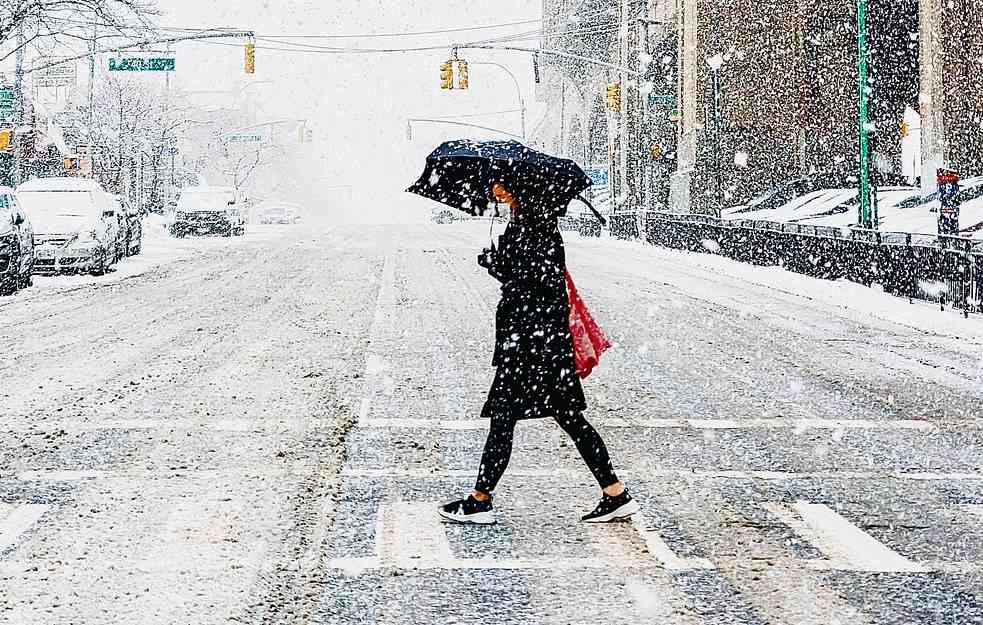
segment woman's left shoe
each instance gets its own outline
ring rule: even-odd
[[[472,496],[467,496],[469,498],[448,503],[438,508],[438,514],[446,520],[457,523],[468,524],[492,524],[496,523],[491,500],[479,501]]]
[[[613,496],[603,495],[601,500],[595,509],[590,513],[582,517],[582,522],[597,523],[603,523],[617,520],[627,518],[636,513],[640,510],[639,504],[630,496],[626,488],[620,495],[612,497]]]

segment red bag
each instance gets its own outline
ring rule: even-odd
[[[570,308],[570,317],[569,322],[573,343],[573,349],[577,375],[582,379],[588,377],[594,368],[598,365],[601,355],[613,345],[607,336],[594,320],[579,294],[569,273],[565,272]]]

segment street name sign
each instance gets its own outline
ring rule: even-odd
[[[252,133],[248,133],[246,134],[232,134],[226,136],[226,141],[234,143],[261,143],[266,139],[262,134]]]
[[[608,186],[609,182],[609,169],[606,167],[597,167],[595,168],[588,168],[586,172],[588,176],[593,182],[593,186],[598,187]]]
[[[651,94],[649,98],[650,106],[657,107],[672,108],[676,106],[676,97],[673,95],[669,95]]]
[[[15,93],[13,89],[0,89],[0,121],[5,121],[13,118],[16,108],[16,102]]]
[[[172,57],[145,58],[141,57],[133,57],[129,58],[109,58],[109,71],[146,72],[168,72],[176,70],[176,59]]]

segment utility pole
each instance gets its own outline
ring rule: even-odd
[[[616,202],[624,201],[622,208],[625,212],[632,212],[635,208],[630,201],[630,183],[628,175],[629,146],[629,128],[628,119],[630,111],[628,81],[630,77],[622,70],[628,66],[629,22],[629,12],[628,0],[620,0],[620,21],[618,34],[619,40],[619,65],[621,69],[619,73],[619,83],[621,87],[621,96],[620,109],[618,113],[618,142],[619,146],[618,161],[620,188]]]
[[[23,179],[23,161],[21,131],[26,125],[23,80],[24,45],[25,46],[23,23],[18,27],[15,78],[15,125],[13,141],[14,159],[14,172],[13,187],[19,186]]]
[[[94,90],[95,70],[96,48],[96,39],[97,33],[94,25],[90,42],[88,97],[88,124],[87,137],[88,141],[87,156],[89,163],[89,178],[94,177],[93,135],[94,119]]]
[[[858,226],[865,229],[872,229],[874,225],[871,208],[869,119],[868,104],[868,68],[866,42],[866,0],[858,0],[857,5],[858,27],[858,74],[859,96],[859,207]]]

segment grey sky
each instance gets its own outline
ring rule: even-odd
[[[258,50],[256,76],[244,76],[241,48],[216,45],[190,44],[179,48],[179,84],[190,90],[235,90],[254,80],[274,81],[247,89],[264,115],[311,118],[326,153],[326,175],[337,179],[339,184],[368,184],[382,203],[406,186],[422,167],[424,157],[441,140],[466,136],[489,139],[494,135],[461,129],[422,126],[415,130],[413,142],[406,140],[405,117],[469,114],[517,108],[518,99],[511,79],[497,68],[473,67],[470,92],[444,92],[439,87],[439,65],[448,58],[449,50],[399,54],[343,55],[312,54]],[[475,1],[471,0],[380,2],[350,0],[269,2],[250,0],[232,3],[185,0],[162,1],[165,24],[184,27],[226,26],[253,29],[262,34],[333,34],[426,31],[453,27],[494,24],[540,18],[540,0]],[[536,24],[492,31],[387,39],[343,40],[352,47],[437,45],[537,29]],[[492,59],[509,66],[518,76],[529,107],[535,106],[531,59],[522,53],[468,53],[471,60]],[[482,124],[518,132],[520,118],[516,114],[473,120]],[[201,98],[220,98],[216,103],[230,102],[231,96],[201,94]],[[311,43],[337,45],[337,41]],[[530,111],[530,127],[534,120],[534,111]]]

